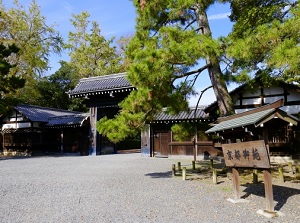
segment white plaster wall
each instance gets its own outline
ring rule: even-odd
[[[256,98],[252,99],[243,99],[242,102],[243,105],[256,105],[254,104],[259,105],[261,104],[261,98]]]
[[[287,100],[290,101],[300,101],[300,93],[296,92],[288,92],[291,94],[287,96]]]
[[[264,88],[264,93],[265,95],[278,94],[282,94],[284,93],[284,89],[280,87],[271,87],[269,88]]]
[[[258,96],[259,97],[261,93],[261,92],[260,88],[257,88],[257,90],[254,90],[243,92],[243,97],[247,97]]]
[[[296,114],[300,112],[300,105],[293,105],[289,106],[284,106],[280,108],[282,110],[289,114]]]
[[[284,96],[276,96],[274,97],[268,97],[264,98],[264,103],[267,104],[272,103],[281,99],[284,99]]]

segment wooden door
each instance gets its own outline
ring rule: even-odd
[[[170,142],[170,136],[171,136],[170,132],[159,132],[155,134],[154,141],[154,154],[157,155],[164,156],[168,156],[170,152],[169,144]]]

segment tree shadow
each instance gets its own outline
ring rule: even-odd
[[[273,185],[273,197],[274,201],[279,202],[275,205],[274,210],[279,211],[286,203],[289,197],[300,194],[300,190],[294,188],[276,185]],[[241,197],[241,198],[245,198],[251,195],[252,194],[258,196],[265,197],[265,191],[263,182],[258,184],[243,184],[242,186],[246,187],[247,188],[243,190],[246,194]]]
[[[16,160],[31,159],[48,158],[54,158],[71,157],[84,157],[77,153],[51,153],[47,154],[40,155],[24,156],[0,156],[0,161]]]
[[[153,178],[172,178],[172,172],[170,171],[166,171],[168,172],[158,172],[145,174],[145,176],[147,176]]]

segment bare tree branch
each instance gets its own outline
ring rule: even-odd
[[[202,90],[197,102],[196,107],[194,113],[194,118],[196,115],[196,111],[199,105],[201,99],[204,93],[209,89],[213,87],[212,85],[210,86],[209,86],[203,90]]]
[[[211,65],[212,64],[206,64],[206,65],[196,70],[185,73],[174,77],[174,80],[177,79],[189,76],[193,74],[200,73],[205,70],[209,68]]]
[[[185,32],[193,23],[197,21],[195,18],[194,20],[189,23],[184,29]]]

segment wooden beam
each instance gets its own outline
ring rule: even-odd
[[[273,103],[260,107],[256,109],[241,113],[229,116],[223,117],[218,118],[217,122],[220,123],[224,121],[226,121],[231,120],[236,118],[241,117],[255,113],[262,111],[263,111],[274,108],[275,109],[280,107],[283,106],[283,99],[281,99]]]

